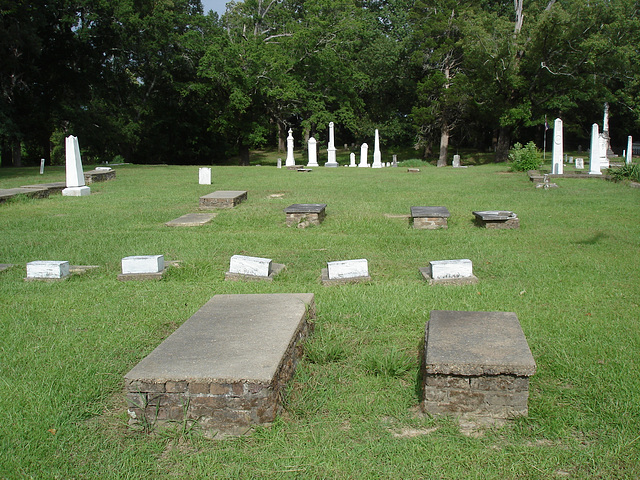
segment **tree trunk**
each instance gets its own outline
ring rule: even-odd
[[[277,121],[278,131],[278,152],[284,152],[286,149],[286,139],[287,135],[286,131],[286,127],[282,121],[278,120],[275,121]]]
[[[508,159],[509,150],[510,146],[510,141],[511,127],[501,126],[499,130],[496,149],[495,160],[497,162],[506,162]]]
[[[443,167],[447,165],[448,145],[449,145],[450,129],[449,123],[445,121],[441,129],[441,136],[439,156],[437,163],[437,167]]]
[[[249,166],[250,164],[250,154],[249,147],[243,143],[241,141],[239,148],[239,153],[240,157],[239,164],[241,166]]]
[[[8,142],[4,138],[1,143],[0,150],[0,166],[5,167],[10,167],[12,163],[11,153],[12,155],[11,149]]]
[[[17,140],[13,143],[12,148],[12,162],[14,167],[20,167],[22,166],[21,147],[21,142]]]

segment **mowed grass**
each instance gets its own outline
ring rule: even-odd
[[[75,198],[56,195],[41,200],[19,199],[0,205],[0,262],[17,264],[0,274],[0,478],[515,478],[638,478],[640,472],[640,190],[598,179],[554,179],[560,189],[537,190],[523,173],[507,173],[508,165],[485,165],[462,169],[423,167],[418,175],[405,169],[316,169],[307,174],[271,167],[213,167],[213,186],[198,185],[197,166],[117,166],[117,180],[91,185],[91,197]],[[196,429],[147,435],[128,426],[122,376],[216,293],[313,292],[317,307],[316,330],[285,397],[285,410],[275,424],[241,438],[219,441],[205,439]],[[467,435],[453,419],[417,415],[419,355],[430,310],[512,311],[517,313],[539,369],[530,384],[529,417]],[[248,190],[248,200],[233,210],[222,210],[211,224],[195,228],[169,228],[163,223],[198,209],[198,197],[219,190]],[[432,260],[471,258],[479,284],[466,286],[427,286],[417,271]],[[288,267],[272,283],[223,281],[233,254],[267,257]],[[167,261],[181,262],[157,282],[118,282],[122,256],[162,253]],[[24,282],[26,262],[35,260],[68,260],[73,265],[96,265],[100,267],[59,283]],[[368,258],[371,283],[324,287],[318,278],[327,261]],[[286,228],[282,209],[293,203],[327,203],[327,218],[321,226],[304,229]],[[447,231],[410,230],[406,217],[411,206],[445,206],[452,212]],[[521,219],[520,230],[487,230],[474,226],[472,210],[513,209]],[[36,169],[0,170],[0,189],[65,179],[62,167],[51,167],[42,178]]]

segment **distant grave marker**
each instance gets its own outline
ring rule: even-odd
[[[284,212],[286,216],[286,222],[287,226],[291,226],[295,225],[299,228],[305,228],[310,225],[320,225],[323,221],[326,215],[326,204],[294,204],[285,208]]]
[[[451,260],[431,261],[429,267],[422,267],[419,269],[424,278],[432,285],[440,284],[447,285],[457,285],[474,284],[478,282],[477,277],[473,275],[471,260],[464,259],[458,260]]]
[[[62,196],[87,196],[91,194],[90,187],[85,186],[85,177],[84,177],[78,141],[77,137],[70,135],[65,139],[66,169],[66,188],[62,192]]]
[[[448,219],[450,216],[450,212],[446,207],[440,206],[435,207],[431,206],[414,206],[409,210],[411,211],[410,222],[414,229],[448,229]]]
[[[209,167],[200,167],[199,170],[199,184],[204,185],[211,185],[212,169]]]
[[[247,191],[215,191],[213,193],[200,197],[200,208],[233,208],[243,201],[247,199]]]
[[[121,265],[122,269],[122,273],[118,276],[118,280],[124,281],[129,280],[158,280],[162,278],[165,268],[164,255],[141,255],[139,256],[131,256],[122,258]]]
[[[368,261],[365,259],[357,259],[355,260],[335,261],[327,262],[327,268],[321,270],[322,284],[327,285],[363,282],[371,280],[368,270]]]
[[[184,227],[201,226],[210,222],[218,213],[191,213],[187,214],[165,223],[166,226],[175,227]]]
[[[68,261],[33,261],[26,264],[27,280],[61,280],[67,278],[70,274],[70,266]]]
[[[271,259],[240,255],[233,255],[230,260],[230,265],[229,270],[225,275],[225,280],[261,280],[272,281],[275,276],[286,267],[282,264],[273,263]]]
[[[475,216],[476,223],[480,226],[493,229],[517,229],[520,225],[519,219],[515,213],[510,211],[504,211],[492,210],[490,211],[476,211],[472,212]]]

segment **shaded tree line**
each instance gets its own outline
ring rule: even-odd
[[[294,128],[302,142],[312,136],[325,143],[329,121],[335,121],[339,143],[367,142],[378,127],[386,145],[415,146],[421,156],[437,158],[438,165],[445,165],[450,145],[496,151],[496,161],[504,161],[513,142],[534,140],[541,146],[546,118],[563,117],[567,138],[588,139],[591,123],[601,122],[604,101],[611,105],[612,143],[621,145],[640,123],[640,2],[629,0],[263,0],[231,1],[224,16],[203,12],[200,0],[56,0],[45,2],[0,0],[0,143],[3,166],[36,163],[41,158],[62,162],[64,135],[78,135],[84,155],[95,161],[126,161],[140,163],[217,164],[235,156],[248,165],[250,150],[266,146],[284,147],[287,129]]]

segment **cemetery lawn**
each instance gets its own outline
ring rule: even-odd
[[[315,168],[310,174],[269,167],[213,167],[211,186],[197,185],[198,167],[119,165],[116,180],[91,185],[91,196],[12,200],[0,206],[0,262],[16,265],[0,273],[0,478],[434,478],[457,479],[639,478],[640,466],[640,190],[600,179],[554,179],[559,189],[537,190],[524,173],[508,173],[508,165],[494,164],[461,169],[425,167],[416,175],[404,169]],[[207,439],[195,428],[177,428],[149,435],[129,426],[123,391],[123,376],[216,293],[315,293],[317,311],[316,328],[285,397],[285,411],[271,427],[259,427],[245,437],[221,441]],[[430,310],[515,311],[539,368],[530,383],[529,415],[492,428],[462,427],[454,419],[419,416],[419,357]],[[168,228],[163,223],[198,210],[198,197],[217,190],[248,190],[248,200],[234,209],[221,210],[210,225],[188,228]],[[224,282],[224,274],[234,253],[268,258],[287,267],[273,282]],[[479,284],[464,286],[430,286],[421,279],[418,268],[443,259],[471,259]],[[167,262],[177,262],[160,282],[119,282],[117,278],[123,256],[163,253]],[[368,258],[371,283],[323,287],[319,273],[328,261]],[[25,282],[25,264],[34,260],[67,260],[73,265],[95,265],[99,267],[61,282]],[[327,217],[321,226],[304,229],[286,228],[283,209],[292,203],[327,203]],[[411,206],[446,206],[451,213],[448,230],[410,230],[407,217]],[[0,170],[0,188],[64,180],[63,167],[49,167],[43,177],[35,169]],[[472,210],[512,209],[521,219],[519,230],[487,230],[474,226]]]

